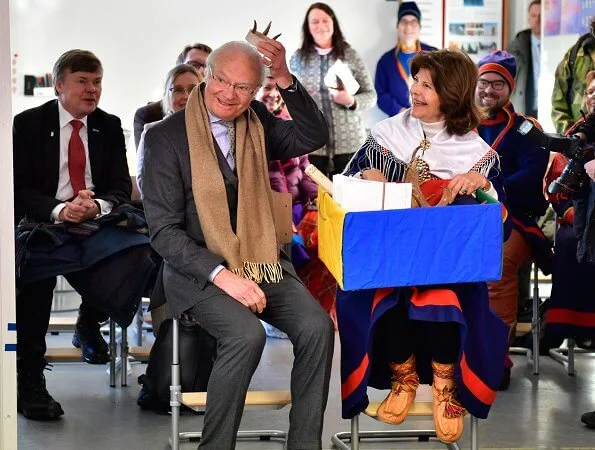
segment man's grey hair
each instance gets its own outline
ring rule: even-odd
[[[213,70],[216,67],[218,59],[222,54],[229,52],[239,52],[250,58],[256,69],[258,70],[259,76],[258,85],[262,86],[265,79],[265,67],[262,61],[261,55],[257,52],[255,48],[249,44],[241,41],[230,41],[217,48],[207,57],[206,64],[206,73],[207,81]]]

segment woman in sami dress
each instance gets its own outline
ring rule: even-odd
[[[385,422],[397,424],[404,420],[413,402],[419,382],[432,384],[434,421],[437,435],[443,442],[454,442],[461,436],[465,409],[478,418],[486,418],[501,378],[507,343],[507,327],[489,308],[486,283],[464,283],[449,285],[351,291],[338,291],[337,312],[342,348],[342,384],[343,416],[350,419],[368,406],[367,386],[391,390],[378,409],[378,417]],[[371,180],[395,182],[418,179],[414,186],[413,203],[421,206],[477,203],[473,195],[479,189],[504,203],[504,198],[497,154],[473,131],[483,118],[483,112],[475,105],[474,92],[477,80],[477,69],[469,57],[459,51],[441,50],[420,53],[411,60],[411,71],[414,81],[411,89],[412,107],[375,125],[365,143],[348,164],[344,174]]]

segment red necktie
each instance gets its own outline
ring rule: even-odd
[[[79,132],[84,123],[78,120],[71,120],[71,124],[73,128],[68,147],[68,167],[70,180],[73,190],[73,196],[77,196],[79,191],[86,189],[85,178],[85,172],[86,160],[85,149],[81,138]]]

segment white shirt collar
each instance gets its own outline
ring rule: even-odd
[[[207,110],[207,115],[208,113],[209,120],[211,124],[216,123],[221,121],[222,119],[219,118]]]
[[[70,124],[71,121],[75,119],[63,106],[61,102],[58,100],[59,119],[59,123],[60,129],[64,128],[66,125]],[[85,127],[87,127],[87,121],[88,115],[80,119],[76,119],[82,121]]]

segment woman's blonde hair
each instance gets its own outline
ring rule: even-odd
[[[164,85],[164,94],[161,102],[162,104],[162,109],[165,115],[168,115],[174,112],[172,108],[172,93],[170,89],[173,85],[177,77],[185,73],[190,73],[195,74],[198,78],[199,83],[203,81],[203,77],[199,74],[195,67],[188,64],[178,64],[168,72]]]

